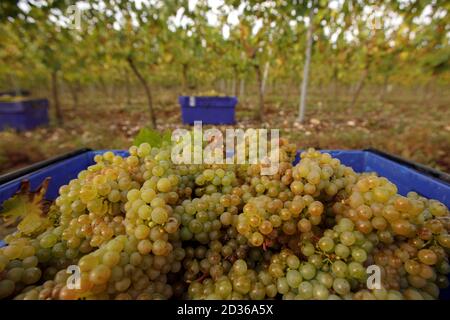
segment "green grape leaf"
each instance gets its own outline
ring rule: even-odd
[[[167,131],[163,133],[147,128],[142,128],[139,132],[135,137],[133,141],[134,145],[138,146],[143,143],[149,143],[151,147],[161,147],[164,142],[171,144],[171,135],[170,131]]]
[[[163,133],[162,138],[162,143],[164,143],[171,144],[172,140],[171,141],[172,133],[169,131],[167,131]]]
[[[19,189],[14,196],[4,202],[0,213],[0,217],[2,220],[2,224],[10,230],[17,228],[18,231],[27,236],[35,235],[43,231],[53,223],[47,216],[49,209],[49,201],[45,200],[44,197],[48,188],[50,179],[48,176],[34,192],[30,191],[30,184],[28,180],[22,181]]]

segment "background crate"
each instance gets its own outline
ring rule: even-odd
[[[181,107],[182,118],[183,124],[192,124],[196,121],[201,121],[205,124],[235,124],[235,108],[238,101],[236,97],[205,97],[183,96],[179,96],[179,103]]]
[[[30,99],[28,100],[5,102],[6,101],[0,102],[0,130],[3,130],[7,128],[11,128],[19,130],[30,130],[40,126],[47,125],[49,121],[48,110],[49,103],[47,99]]]

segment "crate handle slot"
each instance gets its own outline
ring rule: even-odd
[[[189,99],[189,106],[191,107],[195,107],[196,105],[196,101],[195,96],[190,96]]]

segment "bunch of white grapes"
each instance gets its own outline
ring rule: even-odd
[[[411,191],[406,197],[398,194],[397,187],[385,178],[370,173],[358,174],[327,154],[310,149],[302,153],[300,162],[294,166],[295,146],[281,139],[281,161],[277,174],[262,177],[259,164],[241,166],[224,164],[178,165],[171,161],[171,145],[153,147],[146,143],[131,147],[126,158],[110,152],[95,156],[95,164],[80,172],[77,178],[60,188],[58,198],[54,201],[55,223],[30,237],[18,231],[5,238],[7,245],[0,249],[0,299],[257,299],[390,299],[438,299],[440,290],[448,286],[450,238],[449,209],[439,201],[426,199]],[[381,286],[373,289],[367,286],[367,266],[377,265],[381,273]],[[69,270],[78,270],[75,280]]]

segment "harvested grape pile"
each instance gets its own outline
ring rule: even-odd
[[[145,143],[130,148],[130,156],[124,158],[109,152],[96,156],[94,165],[79,173],[78,178],[60,188],[59,195],[46,214],[23,219],[16,232],[4,238],[9,245],[0,250],[0,298],[17,299],[271,299],[438,299],[440,289],[448,286],[450,236],[449,211],[442,203],[411,193],[406,197],[399,195],[396,186],[384,178],[368,173],[358,174],[329,155],[311,149],[301,154],[301,160],[295,167],[291,164],[295,156],[295,146],[281,140],[279,172],[272,176],[260,176],[261,165],[175,165],[170,161],[171,149],[166,143],[157,148]],[[381,289],[368,289],[366,267],[377,264],[381,271]],[[77,287],[73,288],[67,268],[74,265],[81,271]]]

